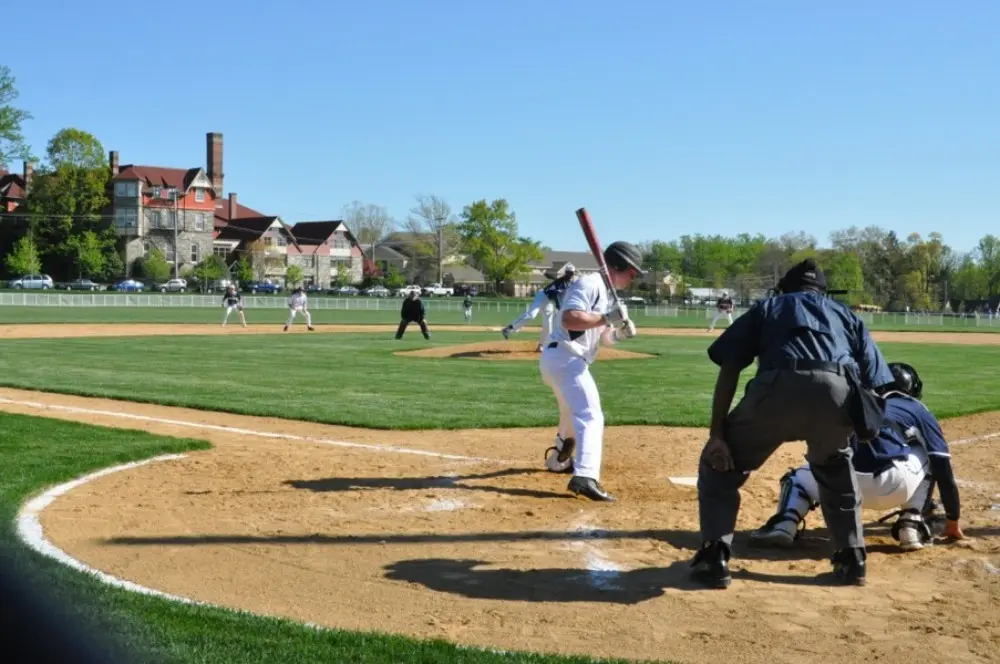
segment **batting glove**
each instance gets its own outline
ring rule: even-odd
[[[618,327],[625,323],[628,319],[628,314],[626,306],[624,304],[620,304],[605,315],[605,323],[614,327]]]
[[[630,320],[626,320],[624,325],[621,329],[621,333],[624,338],[629,339],[633,338],[637,333],[636,327],[634,323]]]

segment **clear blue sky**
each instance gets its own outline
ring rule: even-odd
[[[384,205],[403,218],[417,193],[438,194],[458,211],[473,199],[507,197],[517,214],[521,231],[557,249],[585,250],[573,211],[583,205],[592,212],[601,241],[671,239],[686,233],[765,233],[808,230],[825,243],[831,229],[879,224],[900,233],[941,231],[954,248],[967,251],[984,233],[1000,231],[1000,1],[723,2],[552,0],[379,0],[342,2],[213,0],[168,5],[50,0],[8,6],[1,61],[12,68],[22,95],[17,102],[36,116],[25,128],[37,155],[55,130],[72,125],[92,132],[125,162],[182,167],[204,165],[204,132],[224,134],[226,190],[238,192],[241,202],[289,221],[338,218],[343,205],[355,199]]]

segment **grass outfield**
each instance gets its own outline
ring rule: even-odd
[[[169,307],[107,306],[85,307],[29,306],[0,306],[0,324],[83,323],[189,323],[220,324],[223,312],[221,307]],[[1000,332],[1000,320],[982,320],[977,327],[975,318],[946,318],[943,325],[907,324],[903,315],[887,314],[884,319],[878,319],[869,327],[874,330],[930,332],[938,331],[959,332]],[[316,324],[397,324],[399,300],[384,300],[379,305],[383,309],[314,309],[310,312]],[[507,301],[477,302],[472,324],[501,327],[513,321],[526,309],[526,303]],[[642,308],[631,309],[637,325],[653,327],[705,328],[710,321],[704,310],[682,310],[680,316],[647,315]],[[457,303],[429,299],[428,320],[432,327],[437,324],[461,324],[465,322]],[[286,320],[287,310],[283,308],[247,308],[248,323],[278,324]],[[363,298],[350,303],[359,306],[372,303]],[[239,322],[234,313],[229,322]],[[451,307],[444,311],[436,306]],[[537,317],[531,324],[539,325]],[[727,324],[722,321],[719,328]]]
[[[439,333],[429,344],[413,332],[399,343],[386,334],[203,336],[8,340],[0,342],[0,385],[15,387],[364,427],[405,429],[549,426],[557,423],[553,397],[540,380],[537,363],[398,357],[392,351],[479,341],[493,336],[480,333]],[[705,338],[639,337],[628,343],[628,349],[657,355],[652,359],[598,362],[593,366],[608,424],[707,425],[716,371],[707,358]],[[1000,408],[1000,346],[879,344],[889,361],[905,361],[917,367],[925,383],[926,404],[941,418]],[[744,373],[744,381],[754,372],[750,367]]]
[[[338,631],[318,631],[287,621],[257,617],[218,609],[188,606],[112,588],[26,549],[15,536],[13,520],[23,500],[44,488],[108,466],[162,454],[207,448],[205,442],[154,436],[143,432],[103,428],[0,412],[0,548],[10,555],[11,573],[46,592],[52,605],[78,620],[87,634],[114,635],[118,644],[128,650],[133,661],[151,664],[158,662],[236,664],[251,662],[280,662],[284,664],[317,664],[331,662],[391,664],[402,661],[421,663],[485,664],[533,663],[538,664],[583,664],[594,660],[511,653],[501,654],[460,647],[440,641],[417,641],[399,637]]]

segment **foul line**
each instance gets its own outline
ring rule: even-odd
[[[390,445],[366,444],[281,433],[260,431],[222,425],[216,425],[118,412],[28,401],[21,401],[0,397],[0,404],[8,404],[29,407],[44,410],[53,410],[78,414],[97,415],[184,427],[267,438],[312,443],[331,446],[381,452],[388,452],[462,461],[508,464],[515,462],[507,460],[441,453]]]
[[[947,443],[951,446],[962,445],[991,439],[1000,437],[1000,432],[993,433],[977,436],[957,440]]]

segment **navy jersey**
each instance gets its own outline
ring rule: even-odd
[[[471,299],[467,296],[463,301],[463,307],[466,309],[471,309],[473,304]]]
[[[230,293],[228,292],[223,295],[223,304],[227,306],[234,306],[238,305],[241,301],[241,294],[238,292]]]
[[[862,383],[871,388],[878,388],[895,382],[893,376],[862,320],[842,304],[817,292],[801,291],[776,296],[758,301],[719,336],[708,349],[709,358],[718,365],[730,364],[745,368],[758,358],[760,370],[765,370],[787,359],[807,359],[853,366],[858,369]]]
[[[570,284],[569,280],[565,279],[561,279],[554,281],[544,288],[543,291],[549,299],[555,306],[557,310],[561,308],[563,297]]]
[[[950,458],[950,452],[937,420],[919,400],[898,392],[892,392],[886,395],[885,421],[876,437],[868,443],[859,443],[856,439],[852,439],[851,444],[854,452],[853,465],[858,472],[873,473],[883,470],[896,459],[906,459],[909,455],[911,446],[920,445],[931,459],[935,457]]]

